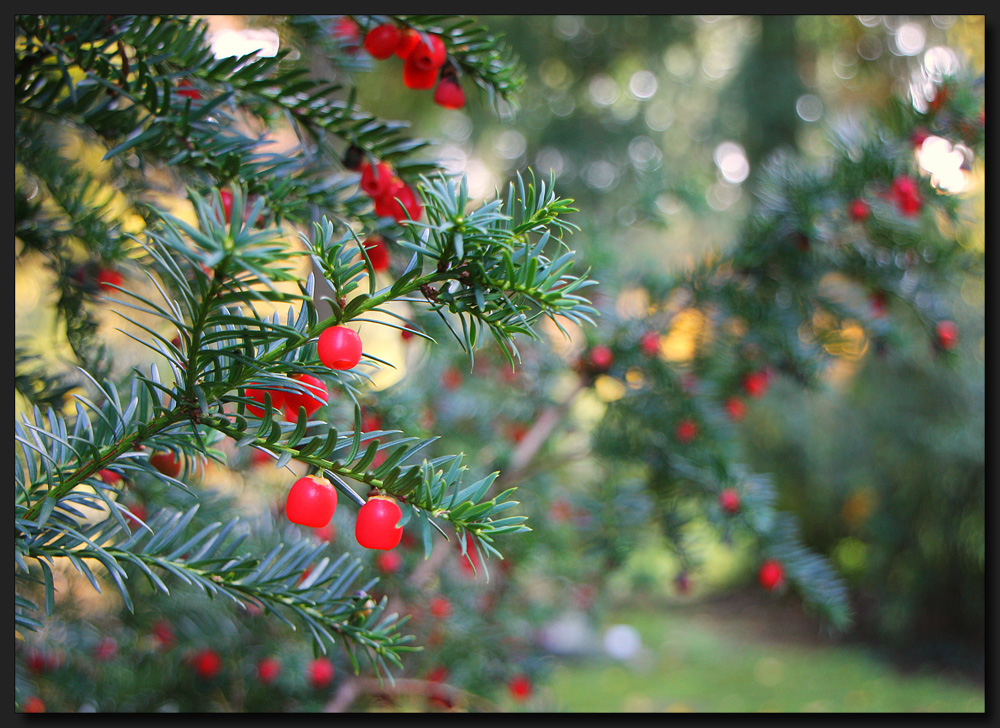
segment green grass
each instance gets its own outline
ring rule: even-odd
[[[985,692],[971,684],[929,673],[902,674],[859,646],[772,643],[754,632],[752,623],[730,624],[699,616],[696,610],[667,609],[614,615],[606,624],[631,624],[641,634],[644,649],[640,656],[626,663],[607,658],[587,662],[563,663],[555,669],[547,686],[554,710],[569,712],[952,712],[985,712]]]

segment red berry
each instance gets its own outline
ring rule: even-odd
[[[940,348],[944,350],[951,350],[957,345],[958,333],[958,328],[956,324],[949,320],[941,320],[936,327],[936,332],[937,342]]]
[[[400,42],[401,36],[400,30],[395,24],[385,23],[377,26],[369,31],[366,35],[363,44],[365,48],[374,58],[382,60],[392,56]]]
[[[396,573],[402,565],[402,558],[396,551],[385,551],[375,556],[375,563],[377,567],[382,573],[389,574]]]
[[[848,210],[850,216],[852,220],[860,222],[867,220],[871,212],[870,206],[864,200],[858,199],[854,199],[850,204]]]
[[[260,407],[248,404],[245,406],[247,411],[257,417],[263,417],[265,413],[265,393],[270,395],[272,408],[279,409],[284,406],[286,394],[280,390],[268,390],[247,388],[244,393],[246,397],[260,403]]]
[[[911,135],[910,139],[914,147],[921,147],[923,143],[930,135],[928,131],[922,127],[918,127]]]
[[[459,109],[465,106],[465,94],[460,84],[457,79],[449,77],[444,77],[438,83],[433,98],[435,103],[445,108]]]
[[[739,510],[741,503],[738,491],[734,488],[726,488],[719,493],[718,500],[719,504],[722,509],[730,514],[735,513]]]
[[[364,241],[363,246],[375,272],[383,272],[389,270],[390,259],[389,250],[383,238],[377,235],[368,238]]]
[[[200,100],[202,96],[199,90],[193,86],[193,85],[188,79],[183,79],[177,84],[176,95],[187,97],[196,100]]]
[[[359,184],[362,191],[372,198],[378,198],[383,196],[391,189],[393,182],[397,180],[390,165],[385,162],[379,162],[374,168],[367,160],[361,163],[361,175]]]
[[[411,28],[406,28],[401,30],[398,44],[395,50],[395,55],[400,58],[405,60],[420,41],[420,36],[418,32]]]
[[[318,355],[323,364],[335,370],[344,370],[351,369],[359,363],[362,353],[362,342],[360,336],[353,330],[343,326],[333,326],[323,331],[319,336],[317,344]]]
[[[118,486],[124,481],[121,475],[109,469],[102,469],[97,473],[97,477],[105,483],[112,486]]]
[[[429,34],[418,37],[418,41],[406,58],[406,65],[411,65],[419,71],[437,71],[444,63],[446,59],[446,51],[444,43],[438,35]]]
[[[412,52],[404,63],[403,76],[404,85],[408,88],[416,90],[425,90],[433,88],[438,78],[438,69],[430,66],[430,68],[416,64],[412,60],[414,54]]]
[[[149,457],[150,464],[160,472],[169,477],[176,478],[180,473],[182,469],[182,464],[179,458],[171,451],[157,452]]]
[[[348,17],[344,16],[337,20],[333,32],[333,36],[349,47],[355,45],[360,41],[360,28],[354,20]]]
[[[429,606],[429,610],[432,616],[439,619],[446,619],[451,613],[451,606],[449,601],[442,597],[435,597],[430,600]]]
[[[676,436],[679,441],[683,443],[688,443],[694,440],[698,436],[699,430],[697,423],[690,419],[686,419],[679,422],[676,428]]]
[[[660,336],[658,332],[650,331],[642,335],[639,344],[643,353],[649,356],[654,356],[658,354],[660,347]]]
[[[21,712],[28,713],[42,713],[46,712],[45,704],[40,697],[32,696],[27,698],[22,705]]]
[[[759,582],[763,588],[770,591],[780,587],[784,582],[784,570],[781,564],[777,560],[769,559],[763,562],[759,570],[758,577]]]
[[[94,647],[94,657],[99,660],[108,660],[114,657],[117,652],[117,642],[111,636],[106,636]]]
[[[892,195],[898,207],[903,214],[909,216],[914,216],[922,209],[922,200],[917,183],[913,178],[907,176],[903,176],[894,180],[892,187]]]
[[[404,224],[410,219],[415,220],[419,219],[423,212],[423,206],[410,186],[397,178],[388,191],[383,195],[375,199],[375,211],[378,216],[392,217],[397,223]]]
[[[398,545],[403,533],[402,528],[396,525],[402,516],[402,511],[394,498],[382,495],[371,496],[360,509],[357,517],[355,533],[358,543],[365,548],[387,550],[391,549]]]
[[[400,335],[403,341],[408,341],[413,338],[415,334],[411,330],[405,329],[400,329]]]
[[[939,110],[946,101],[948,94],[946,87],[942,86],[937,89],[935,94],[929,105],[930,110],[935,111]]]
[[[124,278],[122,274],[116,270],[112,269],[101,269],[96,276],[98,284],[103,288],[114,291],[113,286],[121,286],[123,282]]]
[[[754,371],[746,374],[743,379],[743,388],[749,396],[756,398],[762,397],[768,387],[768,374],[764,371]]]
[[[195,670],[200,677],[207,680],[215,677],[220,671],[222,662],[218,653],[214,650],[210,648],[206,648],[197,652],[192,659],[192,663]]]
[[[518,701],[523,701],[530,697],[532,690],[532,684],[526,675],[517,675],[509,680],[508,685],[509,694]]]
[[[746,410],[746,404],[739,396],[732,396],[725,402],[725,407],[731,419],[735,421],[740,421],[745,416]]]
[[[135,504],[128,507],[132,515],[125,516],[128,519],[130,527],[134,532],[134,529],[140,527],[136,518],[144,522],[147,520],[147,512],[145,508],[142,504]]]
[[[337,493],[331,483],[325,478],[314,476],[306,476],[299,479],[292,485],[286,498],[285,511],[286,517],[293,523],[315,528],[325,526],[329,523],[333,516],[337,505]]]
[[[276,680],[281,671],[281,664],[276,658],[270,657],[264,657],[258,662],[256,667],[258,679],[265,684],[269,684]]]
[[[328,658],[320,657],[310,662],[308,669],[308,675],[310,683],[314,689],[320,689],[330,684],[334,676],[335,671],[333,664]]]
[[[600,372],[605,372],[609,370],[614,359],[613,353],[609,347],[605,345],[596,345],[590,351],[588,355],[589,362],[595,371]]]
[[[328,402],[329,392],[324,382],[315,376],[304,373],[290,375],[290,378],[303,384],[309,392],[301,394],[292,392],[284,393],[284,409],[285,419],[291,421],[297,421],[300,406],[304,408],[307,418],[312,416],[316,411]]]
[[[222,213],[225,217],[227,223],[233,218],[233,193],[228,190],[219,190],[219,197],[222,198]]]

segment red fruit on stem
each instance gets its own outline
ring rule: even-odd
[[[411,28],[406,28],[401,30],[398,44],[395,50],[395,55],[401,59],[405,60],[420,41],[420,36],[417,31]]]
[[[645,355],[654,356],[658,354],[660,347],[660,336],[658,332],[650,331],[642,335],[639,343],[640,348]]]
[[[375,564],[380,571],[385,574],[392,574],[397,572],[402,565],[402,558],[396,551],[385,551],[375,556]]]
[[[210,648],[204,648],[196,653],[192,659],[192,664],[196,673],[202,678],[207,680],[213,678],[219,673],[222,663],[220,656],[216,651]]]
[[[956,324],[949,320],[941,320],[936,326],[936,335],[938,346],[944,350],[951,350],[957,345],[958,335],[958,328]]]
[[[741,503],[738,491],[734,488],[726,488],[719,493],[718,500],[720,507],[726,512],[731,514],[735,513],[739,510]]]
[[[780,587],[784,582],[784,570],[781,564],[777,560],[769,559],[763,562],[759,570],[758,577],[759,582],[764,589],[770,591]]]
[[[523,701],[530,697],[532,690],[532,685],[528,677],[522,674],[520,674],[511,678],[508,683],[508,691],[513,698],[519,701]]]
[[[367,160],[361,163],[360,189],[371,198],[378,198],[390,191],[394,180],[397,180],[390,165],[385,162],[379,162],[374,168]]]
[[[277,678],[281,671],[281,664],[276,658],[270,657],[263,657],[257,664],[256,668],[259,681],[264,684],[272,684]]]
[[[315,412],[329,401],[329,392],[324,382],[315,376],[304,373],[292,374],[289,378],[302,383],[309,392],[300,394],[292,392],[285,393],[284,400],[284,409],[285,419],[293,422],[297,421],[300,406],[304,408],[307,418],[312,416]]]
[[[275,409],[280,409],[284,406],[286,394],[280,390],[268,390],[247,388],[244,393],[246,397],[260,403],[260,407],[248,404],[246,406],[247,411],[257,417],[263,417],[265,413],[265,394],[269,394],[271,399],[271,407]]]
[[[735,421],[740,421],[745,416],[746,410],[746,404],[739,396],[732,396],[725,402],[725,407],[731,419]]]
[[[445,45],[439,35],[427,34],[418,37],[418,41],[406,58],[406,64],[411,66],[420,71],[437,71],[444,63],[446,59],[446,52]]]
[[[363,44],[365,48],[374,58],[382,60],[392,56],[399,44],[401,37],[400,29],[394,23],[383,23],[370,30],[366,35]]]
[[[182,469],[182,464],[179,458],[171,451],[157,452],[150,456],[149,460],[150,464],[160,472],[169,477],[176,478],[180,473]]]
[[[612,351],[607,345],[596,345],[590,351],[588,355],[589,362],[594,370],[598,372],[605,372],[609,370],[613,362],[614,358]]]
[[[456,109],[464,108],[465,103],[465,95],[460,83],[455,78],[449,77],[444,77],[438,83],[433,98],[435,103],[445,108]]]
[[[323,331],[319,336],[317,343],[318,356],[324,365],[336,370],[349,370],[358,364],[362,355],[362,342],[360,336],[354,331],[344,326],[333,326]]]
[[[147,512],[145,508],[142,504],[135,504],[128,507],[132,515],[126,516],[129,522],[130,527],[134,526],[133,530],[140,527],[136,519],[139,519],[144,522],[147,520]]]
[[[377,235],[368,238],[364,241],[363,246],[375,272],[383,272],[389,270],[390,258],[389,249],[382,237]]]
[[[387,550],[391,549],[398,545],[402,537],[403,529],[396,525],[402,516],[402,511],[396,500],[390,496],[382,495],[373,495],[359,510],[356,522],[355,534],[358,543],[365,548]]]
[[[433,88],[438,78],[438,68],[427,68],[412,62],[413,54],[412,52],[404,63],[403,74],[404,85],[408,88],[415,90],[427,90]]]
[[[676,435],[678,440],[683,443],[688,443],[694,440],[698,436],[699,430],[697,423],[690,419],[686,419],[679,422],[676,428]]]
[[[429,611],[434,618],[445,619],[451,614],[451,604],[446,598],[440,597],[433,597],[429,603]]]
[[[309,682],[314,689],[320,689],[330,684],[334,676],[335,670],[333,664],[328,658],[321,657],[315,659],[309,663],[308,672]]]
[[[227,189],[223,189],[219,191],[222,204],[225,222],[230,223],[231,219],[233,203],[233,195],[231,191]]]
[[[763,396],[768,387],[768,376],[766,372],[761,370],[747,373],[743,379],[743,388],[749,396],[756,398]]]
[[[286,516],[291,522],[301,525],[316,528],[326,526],[331,520],[337,507],[337,493],[328,479],[316,476],[306,476],[299,479],[292,485],[286,498],[285,509]]]
[[[42,713],[46,712],[45,705],[41,698],[35,696],[31,696],[25,700],[21,708],[21,712],[28,713]]]
[[[123,275],[119,271],[112,269],[101,269],[97,274],[96,278],[98,283],[103,289],[114,290],[113,286],[121,286],[124,279]]]
[[[404,341],[408,341],[412,339],[415,335],[412,330],[405,329],[401,329],[400,332],[401,339]]]
[[[863,222],[868,219],[871,213],[871,207],[863,200],[859,199],[855,199],[849,204],[848,213],[852,220],[859,222]]]

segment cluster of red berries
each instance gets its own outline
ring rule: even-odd
[[[294,523],[316,529],[324,528],[331,522],[337,506],[337,494],[333,485],[325,478],[311,475],[303,477],[294,482],[286,497],[285,506],[286,517]],[[368,549],[389,550],[395,548],[402,538],[403,530],[397,525],[402,516],[401,508],[395,499],[387,495],[376,494],[371,496],[359,510],[355,526],[355,535],[359,544]],[[390,573],[398,569],[400,561],[380,563],[381,570]]]
[[[351,146],[344,155],[343,162],[347,169],[361,172],[359,183],[360,189],[373,200],[375,213],[381,217],[391,217],[399,224],[407,224],[409,220],[418,220],[423,215],[423,206],[419,198],[412,188],[398,176],[390,164],[384,161],[379,161],[374,165],[364,157],[364,153],[357,146]]]
[[[891,189],[891,195],[901,213],[907,216],[914,216],[918,214],[922,207],[922,198],[920,194],[916,180],[909,176],[904,176],[899,177],[894,180]]]
[[[375,59],[384,60],[394,55],[404,60],[403,79],[407,88],[419,90],[434,89],[434,102],[443,107],[455,109],[462,108],[465,104],[464,92],[458,80],[455,65],[448,61],[445,45],[440,35],[421,32],[409,27],[401,27],[393,23],[383,23],[369,30],[362,45]]]

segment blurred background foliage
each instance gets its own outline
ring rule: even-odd
[[[936,72],[956,70],[960,61],[975,75],[985,73],[985,19],[981,16],[484,16],[484,22],[503,34],[523,62],[528,78],[514,108],[502,104],[498,119],[475,98],[463,112],[436,109],[403,92],[390,67],[375,67],[386,81],[365,86],[364,104],[413,119],[416,131],[439,129],[446,140],[436,151],[484,194],[514,168],[554,169],[560,191],[576,201],[583,231],[573,239],[601,275],[600,294],[626,310],[629,284],[651,274],[665,277],[734,245],[755,192],[755,181],[767,156],[783,150],[820,163],[831,151],[828,130],[848,127],[890,97],[907,98],[911,87]],[[751,403],[740,436],[751,469],[773,474],[782,506],[798,515],[806,544],[830,555],[852,587],[859,612],[856,632],[909,657],[933,658],[981,670],[985,615],[985,376],[984,281],[957,272],[937,289],[963,333],[956,365],[945,367],[902,310],[886,356],[884,342],[864,339],[829,366],[822,387],[807,389],[780,379],[771,395]],[[958,190],[967,248],[985,250],[984,166],[978,159],[966,171],[967,187]],[[707,545],[714,557],[705,560],[704,587],[746,577],[737,553]],[[670,594],[672,567],[657,568],[649,555],[636,572],[656,575],[639,582]]]
[[[768,155],[785,151],[819,163],[831,152],[828,129],[845,128],[890,96],[904,97],[921,78],[966,66],[976,75],[986,72],[984,16],[655,16],[501,15],[479,17],[486,27],[503,34],[525,69],[526,83],[513,104],[470,93],[465,110],[441,109],[403,86],[397,64],[363,62],[339,72],[370,76],[358,85],[358,105],[379,117],[411,120],[413,136],[438,140],[426,155],[468,178],[471,198],[489,197],[518,169],[553,170],[560,195],[575,200],[574,222],[582,228],[571,241],[600,279],[596,301],[611,318],[635,309],[635,281],[665,280],[735,246]],[[749,468],[773,475],[781,507],[797,514],[805,544],[830,557],[850,586],[857,624],[847,638],[863,638],[907,660],[928,658],[980,674],[985,664],[985,299],[983,278],[957,273],[937,291],[961,330],[957,357],[945,365],[928,344],[915,318],[895,320],[889,349],[866,337],[837,355],[818,386],[805,388],[779,376],[767,397],[750,401],[738,437]],[[589,450],[589,434],[618,393],[607,381],[575,399],[560,430],[532,460],[532,498],[521,498],[534,530],[503,549],[511,572],[473,587],[457,559],[412,594],[401,576],[420,563],[409,551],[399,577],[383,572],[384,589],[417,603],[431,594],[448,594],[457,615],[444,633],[425,614],[412,625],[450,667],[452,681],[473,694],[495,692],[507,669],[471,647],[483,632],[512,644],[520,666],[541,677],[548,665],[528,636],[539,625],[588,609],[613,619],[648,604],[684,606],[745,586],[753,576],[745,543],[721,543],[703,521],[694,525],[703,565],[688,584],[676,581],[684,566],[640,516],[648,506],[639,475],[617,470],[611,483]],[[384,337],[384,357],[398,366],[367,403],[378,410],[384,427],[416,421],[443,435],[438,452],[476,451],[476,469],[512,471],[509,484],[517,484],[518,442],[545,411],[556,411],[578,380],[567,368],[585,345],[581,332],[570,342],[553,336],[554,353],[527,344],[520,373],[508,381],[500,362],[483,356],[472,373],[452,355]],[[46,390],[32,395],[58,401],[73,385],[68,344],[52,316],[51,271],[26,259],[15,268],[16,328],[45,353],[39,363],[50,376]],[[951,191],[961,205],[967,248],[985,250],[984,163],[978,158],[963,171],[966,187]],[[277,499],[283,485],[251,464],[248,453],[232,452],[236,479],[213,471],[204,476],[244,500]],[[200,705],[201,693],[179,670],[158,676],[177,696],[174,709]],[[157,690],[144,672],[129,703],[116,709],[153,710]],[[69,139],[66,150],[94,171],[100,156],[82,140]],[[181,603],[172,615],[194,632],[205,605]],[[319,698],[287,681],[293,710],[319,708]],[[122,628],[139,643],[159,614],[140,614]],[[242,709],[266,709],[265,691],[242,696]],[[417,675],[436,669],[431,657],[418,655],[408,667]],[[268,29],[268,16],[241,16],[235,26]],[[116,369],[138,363],[121,336]],[[700,328],[694,324],[671,342],[682,353]],[[493,614],[482,605],[489,595],[506,598],[504,611]],[[253,647],[262,656],[284,639],[275,633]],[[240,628],[219,632],[220,644],[240,644]],[[102,331],[114,338],[112,317],[100,310]],[[700,702],[698,710],[757,708],[744,702],[728,708]],[[505,695],[497,703],[509,709],[526,706]],[[74,638],[89,648],[100,636],[89,633]],[[303,666],[308,658],[299,645],[290,659]],[[386,709],[375,690],[367,709]],[[574,653],[580,646],[552,645],[549,651]],[[595,594],[596,577],[607,578],[608,590]],[[117,208],[131,230],[141,224]],[[557,701],[526,704],[575,709]],[[865,705],[833,704],[849,711]]]

